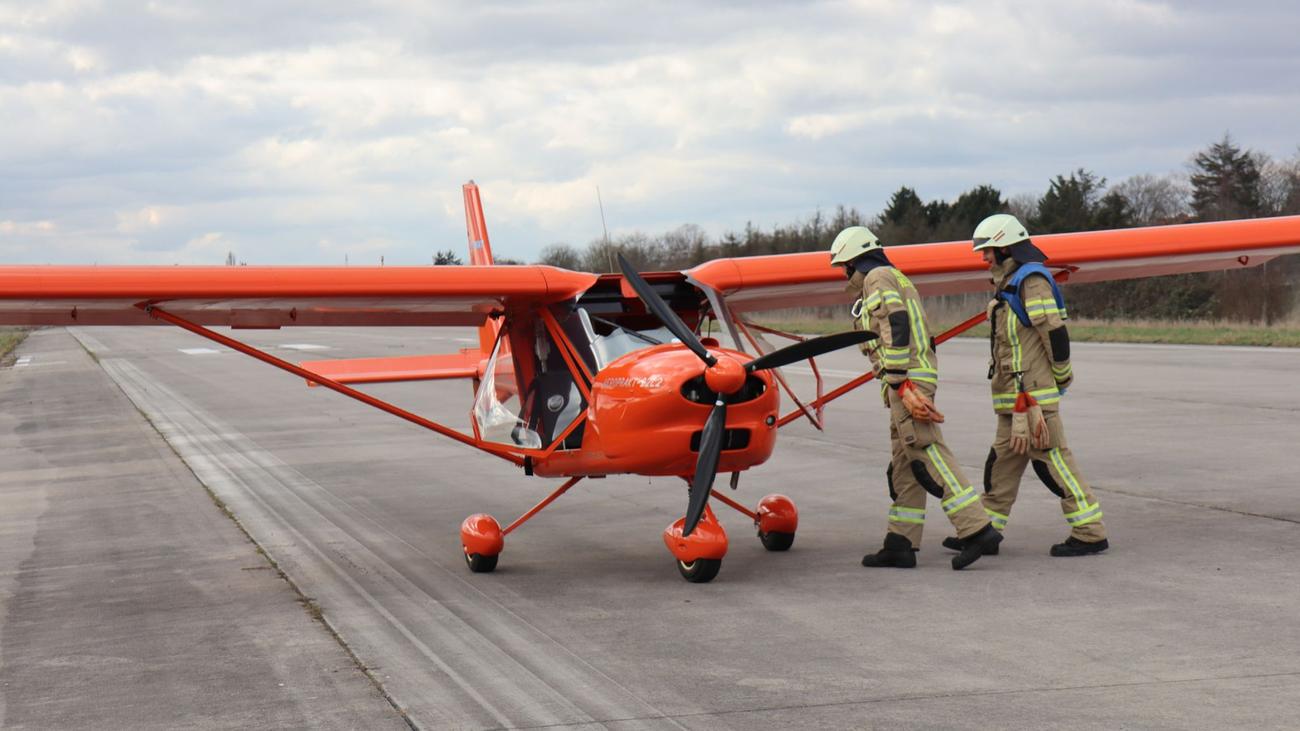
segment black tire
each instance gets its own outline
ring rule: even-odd
[[[786,551],[790,549],[793,543],[795,535],[794,533],[778,532],[773,532],[769,533],[759,532],[758,536],[765,549],[769,551]]]
[[[706,583],[714,579],[718,574],[721,564],[721,559],[697,559],[691,562],[676,561],[679,572],[689,583]]]
[[[486,573],[491,572],[496,568],[499,555],[484,555],[476,553],[465,553],[466,564],[473,573]]]

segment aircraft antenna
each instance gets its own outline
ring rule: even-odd
[[[602,199],[601,196],[599,186],[596,186],[596,190],[598,199],[598,205],[602,221],[602,225],[609,269],[611,272],[616,271],[613,264],[611,244],[609,239]]]

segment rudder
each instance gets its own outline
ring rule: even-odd
[[[464,204],[469,248],[469,265],[488,266],[493,265],[493,259],[481,202],[478,186],[472,180],[463,185]]]

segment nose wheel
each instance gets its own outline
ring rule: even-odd
[[[676,561],[679,572],[683,578],[692,583],[707,583],[716,577],[720,569],[722,559],[710,559],[701,558],[688,562],[680,560]]]
[[[692,583],[707,583],[717,576],[728,547],[727,535],[710,507],[706,505],[701,519],[689,536],[682,536],[685,518],[679,518],[665,529],[663,536],[665,544],[674,557],[679,572],[683,578]]]

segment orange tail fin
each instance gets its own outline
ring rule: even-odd
[[[478,186],[472,180],[463,185],[464,203],[469,250],[469,265],[490,266],[494,263]],[[489,319],[479,329],[480,349],[484,357],[489,356],[497,340],[500,327],[499,320]]]
[[[469,265],[493,265],[493,259],[478,187],[472,180],[463,185],[464,202],[469,248]]]

